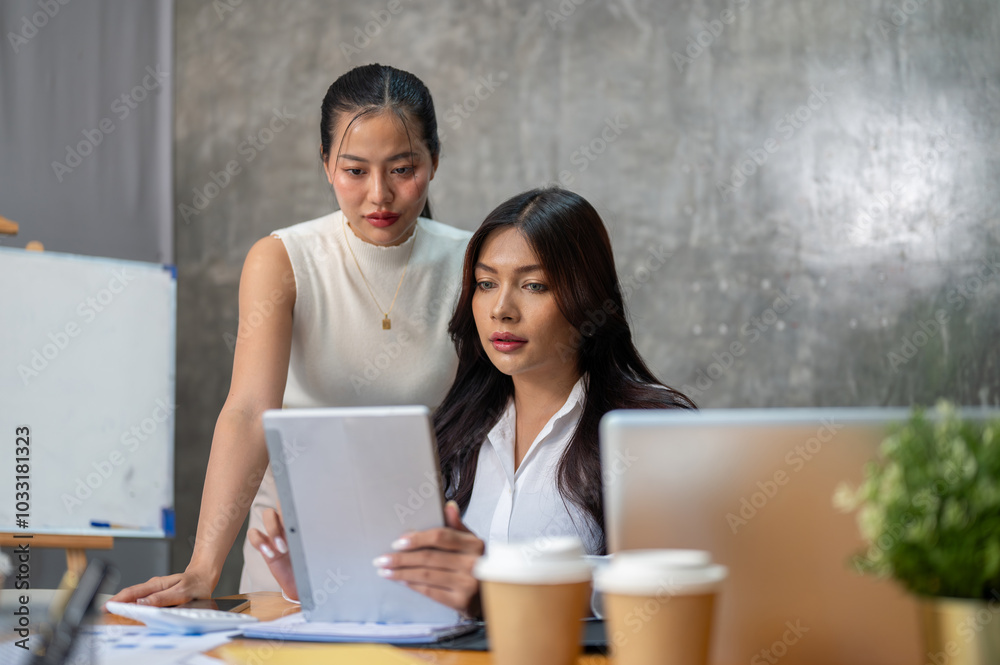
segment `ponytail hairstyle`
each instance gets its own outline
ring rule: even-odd
[[[332,143],[337,122],[342,116],[353,114],[343,133],[358,119],[369,115],[391,112],[400,120],[412,145],[413,138],[410,133],[411,122],[420,132],[418,139],[424,141],[433,159],[438,159],[440,152],[440,142],[432,97],[428,89],[421,80],[412,74],[386,65],[372,64],[357,67],[342,75],[330,85],[322,103],[321,112],[321,153],[324,164],[328,161],[332,153]],[[421,217],[431,218],[430,202],[425,202]],[[340,146],[335,154],[339,157]]]
[[[599,419],[611,409],[697,408],[687,396],[662,384],[646,366],[633,343],[615,267],[609,236],[597,211],[583,197],[561,188],[531,190],[513,197],[492,211],[470,240],[465,257],[461,295],[448,328],[459,358],[456,380],[433,417],[446,492],[464,511],[471,498],[481,445],[504,411],[514,391],[512,379],[495,368],[483,348],[471,306],[476,286],[474,269],[486,240],[496,231],[514,227],[522,234],[539,259],[562,314],[576,331],[571,349],[556,349],[556,353],[576,352],[579,372],[587,381],[582,415],[574,434],[557,466],[558,490],[564,502],[573,503],[590,521],[589,527],[604,548],[603,494],[598,433]]]

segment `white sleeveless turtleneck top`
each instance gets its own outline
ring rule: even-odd
[[[283,402],[285,408],[420,404],[434,408],[441,402],[453,380],[458,360],[446,329],[459,295],[464,252],[472,233],[419,217],[415,233],[399,246],[382,247],[363,242],[344,224],[342,212],[337,212],[273,232],[286,248],[294,273],[296,293],[293,315],[291,352]],[[240,592],[280,590],[259,553],[246,541]],[[250,511],[250,526],[264,530],[260,515],[264,508],[277,506],[277,494],[269,465]],[[409,263],[390,316],[391,329],[383,330],[382,319],[394,296],[409,255]],[[345,243],[349,244],[379,304],[374,301]]]

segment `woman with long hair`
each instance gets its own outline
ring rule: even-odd
[[[589,554],[603,553],[605,546],[598,427],[601,417],[611,409],[695,408],[690,399],[658,381],[642,360],[634,345],[621,295],[608,234],[596,210],[579,195],[562,189],[536,189],[513,197],[492,211],[470,240],[465,256],[460,299],[448,329],[460,359],[456,378],[434,418],[446,496],[446,527],[406,534],[391,545],[394,551],[374,560],[379,574],[407,585],[444,604],[474,615],[478,610],[478,584],[470,571],[489,543],[568,535],[580,536]],[[286,594],[296,597],[288,554],[275,555],[267,559]],[[274,513],[267,533],[254,533],[255,544],[273,551],[272,540],[284,536],[280,520]]]

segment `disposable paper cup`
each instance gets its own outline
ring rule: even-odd
[[[711,639],[715,600],[720,587],[728,572],[725,566],[712,564],[708,552],[692,550],[644,550],[616,553],[611,564],[599,571],[595,578],[595,588],[603,594],[607,636],[615,662],[620,665],[707,665]]]
[[[579,654],[585,613],[590,596],[591,566],[582,559],[583,549],[579,539],[561,537],[521,543],[491,545],[489,552],[477,562],[474,573],[481,580],[483,605],[493,662],[500,665],[572,665]]]

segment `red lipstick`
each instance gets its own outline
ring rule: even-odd
[[[366,220],[373,226],[377,228],[385,228],[390,226],[398,220],[400,216],[400,214],[386,211],[377,211],[372,213],[365,215]]]
[[[489,339],[495,349],[501,352],[508,352],[516,350],[524,346],[527,342],[527,340],[511,333],[503,332],[495,332],[490,335]]]

